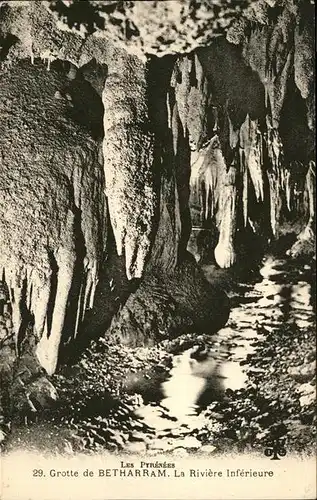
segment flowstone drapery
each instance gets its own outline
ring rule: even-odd
[[[152,278],[159,281],[157,288],[162,294],[151,320],[160,314],[160,299],[166,296],[166,287],[171,286],[177,297],[184,271],[189,292],[180,294],[182,304],[187,301],[186,317],[196,313],[197,305],[192,305],[190,293],[199,293],[206,283],[200,278],[197,287],[189,286],[195,275],[194,266],[185,267],[188,260],[186,249],[193,221],[195,232],[201,228],[213,234],[212,249],[217,266],[227,268],[239,262],[238,236],[248,246],[247,231],[269,239],[279,236],[283,223],[296,221],[299,242],[314,241],[313,222],[315,217],[314,166],[314,38],[310,1],[277,2],[244,2],[240,9],[228,1],[218,8],[207,2],[167,2],[166,9],[154,2],[111,3],[87,2],[91,18],[82,24],[75,2],[71,1],[61,7],[59,2],[0,2],[1,81],[0,260],[1,279],[9,291],[17,347],[21,351],[27,326],[34,324],[39,361],[50,374],[55,370],[61,341],[67,342],[79,334],[88,309],[98,316],[95,306],[109,308],[112,316],[139,284],[139,299],[148,288]],[[120,285],[122,270],[113,270],[106,258],[115,252],[129,284]],[[134,297],[138,302],[138,295],[132,295],[126,306],[133,312]],[[124,310],[115,317],[120,327],[124,322]],[[112,271],[117,278],[114,292]],[[110,320],[98,329],[109,327]],[[163,15],[158,24],[157,11]]]
[[[34,315],[34,331],[39,340],[37,352],[40,362],[48,373],[53,373],[56,367],[59,346],[63,330],[66,324],[71,336],[75,336],[86,310],[92,304],[105,244],[106,215],[105,210],[103,167],[98,161],[98,146],[88,134],[70,118],[71,102],[61,96],[61,91],[68,80],[56,71],[48,72],[41,62],[32,65],[30,61],[22,61],[0,76],[1,91],[0,136],[1,159],[0,182],[0,223],[1,241],[0,262],[1,276],[7,285],[11,300],[13,321],[17,345],[22,340],[31,315]]]
[[[147,105],[147,91],[146,68],[137,58],[129,56],[116,61],[115,67],[110,69],[103,92],[104,116],[104,130],[103,153],[107,195],[110,217],[119,255],[125,254],[126,270],[128,279],[142,277],[146,259],[149,253],[154,222],[154,217],[157,206],[157,198],[154,186],[154,136],[150,129]]]

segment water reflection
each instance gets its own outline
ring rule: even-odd
[[[154,403],[145,404],[138,411],[138,416],[143,418],[145,423],[161,432],[173,429],[174,434],[183,426],[190,429],[200,426],[200,411],[213,401],[222,397],[227,389],[237,390],[244,387],[247,380],[246,370],[247,366],[245,361],[248,354],[254,352],[267,333],[277,330],[283,323],[294,324],[297,329],[305,329],[314,323],[314,311],[311,286],[309,282],[285,260],[267,257],[260,272],[261,280],[253,284],[241,285],[238,303],[232,310],[227,325],[209,340],[207,345],[197,345],[174,357],[173,366],[167,378],[159,384],[159,391],[156,383],[152,380],[154,392],[161,395],[161,400]],[[307,278],[310,269],[306,265]],[[138,386],[133,387],[138,392]]]
[[[183,415],[195,415],[197,410],[197,400],[205,388],[208,372],[212,373],[216,368],[216,362],[212,359],[206,363],[199,363],[191,358],[191,349],[176,357],[173,368],[170,374],[170,378],[162,384],[164,396],[162,403],[169,411],[171,414],[179,419]],[[195,373],[195,368],[201,367],[202,373]]]

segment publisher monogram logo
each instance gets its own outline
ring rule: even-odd
[[[286,454],[286,450],[283,443],[277,438],[277,439],[272,440],[272,442],[268,444],[267,448],[264,451],[265,456],[270,457],[272,457],[271,460],[280,460],[279,456],[280,457],[284,457]]]

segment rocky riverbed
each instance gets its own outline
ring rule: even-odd
[[[316,353],[315,346],[315,298],[314,275],[315,261],[296,261],[267,255],[259,268],[243,283],[231,272],[224,272],[220,281],[231,297],[232,308],[228,324],[214,336],[186,334],[173,341],[164,341],[154,347],[133,349],[119,345],[106,336],[92,342],[76,364],[62,368],[59,373],[48,379],[39,368],[37,372],[25,358],[25,371],[19,376],[20,386],[16,392],[15,411],[6,428],[5,449],[9,451],[18,448],[57,453],[73,454],[79,452],[94,453],[104,449],[126,453],[169,454],[180,456],[191,454],[213,454],[250,452],[262,454],[273,442],[288,453],[314,454],[315,444]],[[1,331],[7,335],[10,328],[6,307],[2,304]],[[215,271],[209,267],[204,273],[209,275]]]

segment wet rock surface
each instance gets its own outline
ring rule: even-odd
[[[314,453],[316,415],[315,410],[316,353],[315,348],[315,292],[311,285],[314,269],[314,261],[304,263],[270,257],[265,259],[259,273],[254,273],[252,278],[244,284],[236,284],[235,291],[231,293],[232,310],[228,324],[213,336],[186,334],[172,341],[163,341],[155,347],[133,348],[119,345],[109,336],[93,342],[77,364],[65,368],[44,383],[40,377],[30,384],[28,392],[34,383],[41,386],[40,393],[50,393],[50,404],[40,397],[41,407],[20,410],[12,422],[12,430],[6,442],[6,450],[20,448],[49,450],[58,453],[72,454],[76,452],[94,453],[103,449],[134,454],[185,456],[192,454],[217,455],[225,452],[236,453],[252,451],[262,454],[273,439],[278,439],[285,447],[287,453]],[[55,387],[59,397],[58,404],[54,403],[54,393],[49,383]]]
[[[191,332],[200,333],[214,333],[226,324],[229,314],[229,302],[225,293],[208,282],[191,255],[191,259],[187,258],[174,272],[168,274],[149,272],[135,293],[130,296],[124,306],[113,319],[109,334],[124,344],[131,346],[153,345],[157,341],[174,338],[183,333]]]

